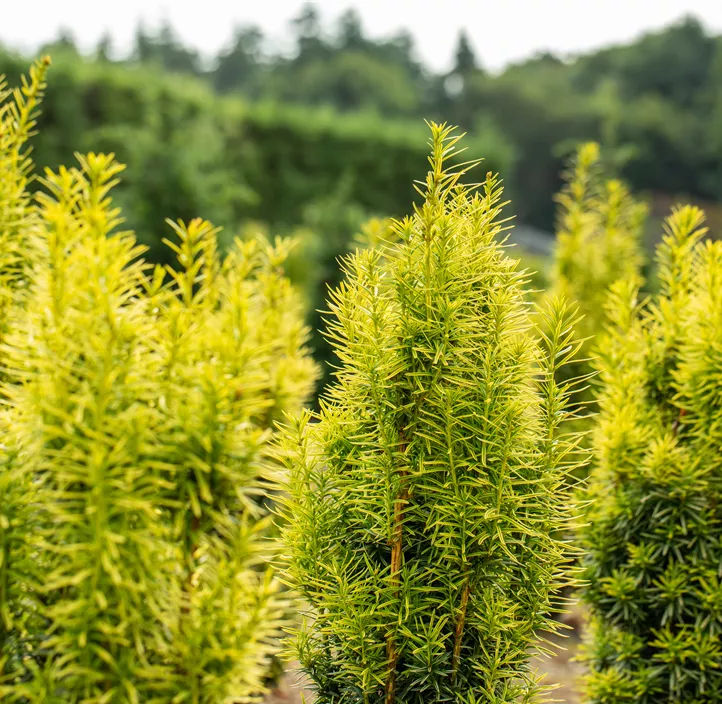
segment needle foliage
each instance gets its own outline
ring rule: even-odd
[[[10,328],[14,309],[23,306],[28,287],[29,276],[37,250],[38,215],[31,205],[32,197],[28,188],[34,177],[28,140],[32,136],[45,85],[45,76],[50,60],[44,59],[31,66],[28,78],[23,80],[21,86],[11,89],[0,76],[0,343],[4,342]],[[0,673],[15,667],[22,648],[19,635],[32,618],[34,603],[27,595],[25,585],[37,567],[28,545],[32,524],[30,520],[33,485],[29,477],[20,470],[16,449],[7,444],[11,425],[11,415],[6,407],[0,407],[0,523]],[[0,364],[0,379],[6,379],[4,365]],[[5,358],[0,351],[0,361]]]
[[[285,413],[298,412],[311,390],[316,372],[305,348],[307,333],[297,295],[281,271],[289,242],[238,242],[224,261],[216,249],[216,230],[207,222],[174,223],[168,244],[178,259],[174,267],[149,267],[133,233],[121,230],[121,215],[110,197],[122,169],[110,155],[88,154],[75,167],[46,172],[38,199],[19,198],[23,212],[15,217],[17,237],[33,236],[38,250],[26,272],[27,292],[21,304],[9,305],[2,357],[4,372],[0,490],[15,498],[0,506],[0,700],[12,702],[207,704],[254,699],[261,692],[286,614],[285,600],[269,564],[269,482],[275,470],[269,452],[275,421]]]
[[[35,63],[30,69],[28,78],[23,77],[21,85],[11,89],[0,75],[0,331],[3,335],[7,328],[7,317],[9,309],[26,288],[28,271],[32,263],[35,241],[32,236],[37,226],[36,211],[30,207],[31,195],[28,188],[34,178],[32,158],[28,140],[34,133],[39,106],[46,86],[45,77],[50,61],[46,58]]]
[[[581,319],[578,326],[578,334],[584,341],[581,354],[577,361],[563,370],[565,375],[577,378],[594,374],[589,358],[594,339],[604,331],[606,316],[604,305],[609,288],[616,280],[640,275],[644,260],[641,243],[641,237],[647,214],[647,206],[635,198],[621,181],[607,176],[602,162],[599,145],[593,141],[581,145],[570,160],[564,175],[565,185],[556,197],[557,205],[556,242],[551,280],[550,295],[563,297],[577,304]],[[587,387],[575,394],[575,400],[588,406],[595,400],[592,391]]]
[[[306,413],[286,426],[280,453],[288,467],[287,499],[283,505],[284,536],[289,556],[287,575],[308,604],[307,618],[298,631],[294,651],[317,690],[318,703],[530,702],[540,687],[528,659],[538,634],[559,627],[550,615],[561,606],[557,595],[571,578],[564,570],[571,554],[559,539],[570,518],[567,476],[574,468],[576,438],[565,433],[570,387],[556,382],[557,370],[575,356],[574,316],[558,301],[542,312],[549,335],[537,336],[524,292],[525,275],[505,253],[502,186],[491,173],[479,187],[463,186],[460,178],[473,164],[450,167],[460,138],[445,126],[432,125],[430,172],[418,188],[423,198],[414,215],[394,224],[394,243],[360,250],[343,262],[346,279],[331,295],[328,333],[342,365],[318,415]]]
[[[660,702],[707,704],[722,701],[722,582],[719,575],[722,562],[722,453],[722,243],[704,241],[703,212],[693,206],[678,207],[666,221],[664,238],[656,253],[661,292],[649,300],[639,300],[639,279],[629,278],[614,284],[607,307],[611,323],[598,349],[601,386],[599,421],[594,435],[599,464],[592,473],[590,491],[594,498],[585,535],[587,579],[586,598],[593,612],[592,635],[585,654],[590,668],[586,683],[586,701],[596,704],[650,704]]]
[[[599,145],[590,141],[580,146],[571,160],[565,173],[565,185],[557,197],[557,243],[554,256],[553,283],[554,292],[576,302],[583,317],[579,327],[580,335],[586,338],[597,334],[604,329],[604,304],[609,287],[617,280],[640,274],[643,263],[643,255],[640,240],[647,213],[646,205],[636,200],[620,180],[607,177],[602,164]]]

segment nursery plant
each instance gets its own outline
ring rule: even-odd
[[[30,206],[31,196],[28,188],[34,178],[33,167],[28,140],[34,133],[39,104],[45,89],[45,75],[50,62],[47,57],[31,66],[28,78],[23,78],[21,86],[10,89],[4,79],[0,75],[0,332],[5,333],[7,310],[26,288],[28,270],[31,263],[35,244],[33,233],[36,226],[35,212]]]
[[[36,210],[31,207],[30,184],[34,176],[28,141],[35,127],[38,109],[45,86],[44,80],[49,60],[44,59],[31,66],[28,79],[24,79],[21,86],[11,89],[0,76],[0,344],[4,342],[10,326],[9,320],[14,307],[22,306],[34,257],[38,222]],[[27,549],[32,483],[17,467],[16,452],[7,445],[11,417],[5,406],[0,411],[0,433],[3,439],[0,449],[0,674],[13,665],[21,648],[18,637],[21,623],[33,613],[30,600],[20,612],[20,601],[28,598],[24,586],[36,567],[31,552]],[[0,347],[0,379],[6,379],[4,352]]]
[[[287,493],[281,510],[288,561],[286,574],[307,605],[306,619],[295,634],[294,653],[315,687],[318,703],[530,702],[542,687],[528,660],[535,647],[545,652],[545,635],[560,628],[551,615],[563,607],[559,592],[574,578],[564,570],[572,555],[560,536],[571,517],[567,475],[575,469],[577,437],[565,432],[572,383],[558,383],[557,370],[571,361],[578,347],[574,334],[575,314],[557,300],[543,312],[547,333],[536,335],[524,290],[526,277],[503,247],[507,225],[500,181],[491,174],[479,185],[462,185],[462,177],[476,164],[456,160],[459,138],[450,127],[433,124],[429,175],[417,186],[422,198],[412,216],[393,223],[393,241],[361,249],[344,260],[345,281],[330,295],[327,333],[341,362],[318,414],[306,412],[286,425],[279,452],[287,467]]]
[[[604,303],[607,291],[616,280],[640,274],[644,260],[641,242],[641,237],[647,214],[647,206],[633,196],[623,182],[606,174],[598,144],[593,142],[581,144],[570,161],[564,175],[565,185],[557,197],[557,242],[554,254],[553,287],[556,293],[577,302],[584,317],[580,324],[580,333],[586,337],[595,335],[604,328]]]
[[[578,335],[584,339],[582,354],[575,363],[567,367],[565,373],[575,377],[588,376],[593,372],[589,356],[595,337],[603,332],[605,324],[604,302],[610,286],[619,279],[640,275],[644,261],[641,238],[647,214],[647,206],[633,196],[621,180],[609,177],[605,171],[599,144],[592,142],[581,144],[570,160],[564,175],[565,185],[556,197],[557,205],[556,243],[551,276],[550,296],[562,296],[576,303],[581,317],[578,328]],[[587,387],[576,395],[577,399],[588,403],[593,401],[594,393]]]
[[[666,222],[664,237],[656,252],[661,291],[651,298],[639,298],[640,279],[632,276],[615,283],[606,306],[611,324],[598,346],[600,378],[600,412],[594,437],[598,461],[590,480],[589,527],[583,532],[587,551],[585,596],[593,615],[591,634],[585,656],[590,670],[586,680],[586,701],[596,704],[649,704],[660,702],[703,704],[722,701],[722,672],[720,668],[722,621],[722,506],[720,502],[722,422],[722,242],[703,241],[705,232],[703,211],[687,206],[675,209]]]
[[[168,244],[178,260],[173,267],[148,266],[133,233],[121,230],[122,216],[110,197],[122,169],[109,154],[78,156],[78,166],[46,172],[36,202],[22,196],[17,237],[33,237],[37,253],[27,270],[27,292],[21,304],[8,305],[6,334],[3,346],[3,443],[0,449],[0,490],[12,499],[0,507],[0,700],[12,702],[181,702],[211,704],[252,699],[260,695],[288,608],[270,565],[269,524],[270,481],[276,469],[268,451],[278,417],[299,410],[311,391],[316,371],[305,347],[307,335],[299,299],[281,270],[290,242],[237,241],[225,260],[218,255],[215,228],[203,220],[172,223]]]

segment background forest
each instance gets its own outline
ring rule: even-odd
[[[413,37],[406,33],[378,40],[368,36],[355,9],[347,9],[335,26],[327,26],[318,7],[309,3],[291,23],[294,47],[290,56],[265,38],[258,26],[236,26],[231,44],[214,57],[204,57],[182,42],[168,23],[156,28],[138,26],[130,55],[120,56],[109,36],[100,41],[94,55],[80,57],[69,29],[40,50],[51,53],[57,64],[51,97],[62,95],[62,105],[48,105],[44,122],[47,143],[38,146],[40,163],[65,157],[71,130],[90,144],[115,138],[124,158],[133,156],[119,127],[128,126],[136,132],[135,149],[156,160],[160,146],[152,142],[153,130],[174,130],[202,145],[205,168],[221,177],[220,153],[226,153],[231,134],[208,139],[219,113],[213,95],[239,97],[248,131],[273,129],[290,133],[299,147],[314,137],[307,130],[321,122],[344,144],[352,125],[364,122],[385,140],[403,148],[398,134],[422,118],[448,120],[486,141],[486,157],[502,168],[516,195],[524,196],[519,218],[531,225],[550,230],[553,214],[550,195],[557,190],[561,160],[576,140],[599,140],[633,189],[717,201],[722,194],[722,37],[712,36],[698,20],[691,16],[663,30],[640,37],[637,41],[564,60],[550,53],[534,56],[493,76],[486,71],[465,31],[459,35],[450,72],[436,75],[418,60]],[[373,195],[373,183],[349,164],[346,200],[376,210],[389,210],[394,204]],[[237,204],[232,196],[271,206],[247,163],[235,165],[248,170],[246,193],[226,193],[223,205]],[[295,193],[291,191],[272,206],[277,222],[299,221],[293,206]],[[19,68],[8,46],[3,52],[3,71],[17,73]],[[239,213],[270,218],[269,213],[245,207]],[[154,108],[162,105],[164,122],[153,123]],[[329,128],[331,110],[348,118],[332,120],[339,130]],[[322,113],[290,110],[290,106],[324,109]],[[173,139],[164,139],[167,150],[173,150]],[[329,152],[339,148],[328,139]],[[167,183],[169,193],[180,184]],[[115,71],[119,67],[143,71]],[[175,80],[161,80],[170,73]]]
[[[138,26],[131,55],[120,56],[107,36],[92,56],[79,56],[71,31],[64,30],[40,51],[51,53],[56,64],[36,157],[41,166],[69,157],[68,150],[112,142],[128,165],[154,163],[158,209],[212,209],[228,221],[234,217],[259,217],[274,226],[302,223],[300,183],[276,183],[277,193],[267,193],[268,179],[278,175],[258,172],[274,160],[271,141],[289,164],[275,164],[284,179],[301,170],[305,179],[321,176],[338,181],[339,196],[348,204],[388,214],[406,194],[389,193],[384,184],[338,153],[361,130],[400,150],[417,141],[408,124],[421,131],[420,118],[448,120],[477,136],[492,167],[500,168],[524,207],[517,214],[524,223],[549,230],[553,219],[551,196],[558,188],[561,162],[578,140],[596,139],[634,190],[716,201],[722,196],[722,37],[712,36],[694,16],[623,46],[614,46],[566,61],[547,53],[510,66],[496,76],[486,72],[465,32],[459,35],[450,73],[436,75],[417,59],[413,37],[405,33],[380,41],[367,36],[356,10],[346,10],[336,26],[326,26],[320,10],[310,3],[292,22],[295,48],[291,56],[276,50],[257,26],[236,26],[232,42],[217,56],[208,59],[182,43],[168,23],[154,29]],[[337,163],[305,164],[303,148],[323,135],[324,148],[337,154]],[[14,78],[27,60],[4,48],[0,68]],[[227,186],[220,194],[208,177],[190,186],[182,178],[197,167]],[[225,179],[228,168],[239,170],[244,188]],[[319,198],[329,195],[325,184],[305,184]],[[233,152],[252,142],[259,153]],[[153,222],[147,207],[135,216]]]

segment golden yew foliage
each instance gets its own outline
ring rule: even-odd
[[[578,333],[583,342],[580,356],[560,372],[564,380],[576,379],[579,383],[571,398],[580,410],[576,426],[581,432],[592,428],[591,411],[596,410],[596,395],[593,389],[595,371],[590,359],[595,338],[603,332],[606,321],[605,303],[608,290],[617,280],[640,275],[644,259],[641,242],[641,237],[647,214],[647,206],[635,198],[621,180],[606,176],[598,143],[588,142],[580,146],[568,165],[565,175],[565,185],[557,196],[557,232],[549,297],[561,297],[574,302],[580,315]]]
[[[10,327],[9,318],[15,306],[21,306],[27,289],[28,275],[35,254],[38,223],[37,212],[32,206],[28,187],[33,177],[33,168],[28,141],[33,132],[39,103],[45,86],[44,80],[49,61],[45,59],[30,67],[29,79],[24,79],[21,86],[11,89],[4,78],[0,77],[0,342],[4,342],[6,334]],[[17,652],[20,646],[18,635],[32,615],[32,609],[19,610],[20,600],[27,598],[23,587],[35,566],[28,544],[29,535],[27,529],[34,486],[18,466],[17,449],[9,445],[7,441],[12,423],[10,409],[3,405],[0,409],[0,509],[0,674],[11,659],[9,652]],[[0,378],[5,378],[5,365],[0,364]]]
[[[288,576],[308,604],[308,617],[298,630],[294,650],[315,687],[318,703],[346,702],[428,704],[435,702],[531,702],[542,688],[528,659],[539,633],[560,627],[550,615],[561,607],[560,592],[571,579],[566,571],[571,555],[561,536],[571,519],[568,474],[574,470],[577,438],[567,433],[569,385],[557,383],[557,371],[575,356],[574,319],[560,301],[541,312],[550,333],[536,336],[524,289],[526,278],[500,244],[506,230],[501,185],[491,173],[476,189],[461,184],[468,166],[450,168],[459,138],[446,126],[432,125],[431,168],[420,190],[424,199],[411,216],[393,224],[393,238],[386,236],[384,223],[371,224],[365,237],[369,245],[343,261],[347,279],[330,295],[331,320],[326,330],[341,363],[319,414],[305,414],[287,426],[280,452],[288,468],[288,494],[282,505],[289,556]]]
[[[261,693],[287,607],[269,565],[267,486],[275,470],[267,451],[276,420],[286,412],[297,412],[311,391],[316,370],[304,347],[307,334],[297,296],[281,270],[289,242],[238,242],[224,260],[216,250],[216,231],[208,222],[173,223],[176,267],[149,267],[133,233],[121,230],[122,217],[110,197],[122,169],[109,154],[78,156],[79,166],[45,173],[43,191],[33,205],[25,180],[12,196],[21,209],[11,219],[22,252],[23,237],[33,237],[38,252],[25,270],[26,296],[6,309],[7,336],[3,348],[3,445],[0,451],[0,546],[0,699],[12,702],[191,702],[196,704],[246,700]],[[38,95],[42,73],[37,69],[26,93]],[[12,159],[13,141],[4,141],[2,159]],[[5,294],[14,277],[0,275]],[[15,172],[26,180],[30,164]],[[19,112],[17,93],[9,97]]]
[[[643,254],[640,239],[647,213],[646,205],[636,200],[620,180],[606,177],[601,162],[599,144],[590,142],[581,145],[569,164],[565,177],[565,186],[557,196],[557,243],[554,256],[552,293],[576,302],[583,317],[579,332],[584,337],[592,337],[602,331],[604,326],[604,305],[609,287],[618,279],[640,274],[643,261]]]
[[[21,86],[11,89],[0,75],[0,330],[4,331],[6,311],[18,293],[26,284],[26,274],[33,251],[33,231],[36,226],[35,212],[30,206],[31,197],[27,188],[33,178],[33,167],[28,140],[32,135],[36,124],[37,110],[45,88],[45,75],[50,62],[46,57],[31,67],[28,78],[23,77]]]

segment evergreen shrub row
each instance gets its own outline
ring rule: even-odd
[[[642,300],[638,238],[645,211],[620,182],[603,177],[595,145],[581,146],[560,199],[559,238],[551,295],[531,300],[528,274],[506,243],[510,222],[498,176],[472,185],[469,174],[479,163],[459,161],[459,135],[433,123],[429,169],[410,217],[369,221],[342,265],[343,280],[329,293],[326,332],[340,363],[317,412],[303,410],[319,372],[308,351],[302,298],[283,271],[294,242],[260,236],[234,238],[222,257],[219,231],[204,219],[168,220],[168,263],[153,263],[112,199],[123,168],[110,153],[77,154],[77,166],[46,170],[36,184],[28,145],[44,93],[48,61],[40,61],[16,90],[0,84],[0,699],[18,704],[212,703],[258,701],[267,687],[284,631],[293,631],[292,647],[321,704],[507,703],[536,701],[547,689],[531,663],[534,653],[548,654],[582,561],[584,596],[591,612],[584,695],[590,704],[709,704],[722,701],[722,623],[720,479],[722,475],[722,245],[704,241],[703,213],[689,205],[673,211],[657,254],[660,293]],[[588,427],[593,447],[586,501],[577,506],[574,480],[586,456]],[[280,141],[274,164],[287,175],[293,171]],[[578,416],[591,399],[599,405],[596,419]],[[585,389],[597,370],[596,395]]]

